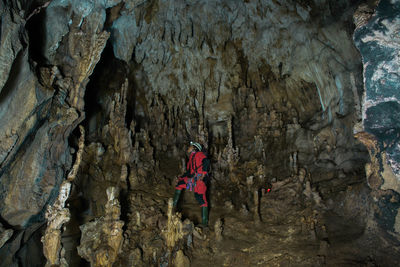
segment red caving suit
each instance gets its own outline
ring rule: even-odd
[[[192,191],[194,186],[194,191],[195,197],[201,207],[208,207],[208,203],[206,197],[206,192],[207,188],[204,181],[197,178],[199,174],[204,174],[204,179],[206,179],[208,172],[209,164],[209,160],[206,155],[206,154],[200,151],[193,151],[189,156],[189,160],[186,167],[186,173],[179,178],[177,183],[176,190],[188,189]]]

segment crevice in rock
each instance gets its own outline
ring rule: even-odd
[[[29,56],[30,60],[35,62],[40,65],[45,65],[46,61],[43,55],[43,51],[45,42],[46,42],[45,27],[44,23],[46,14],[42,11],[32,16],[27,22],[25,26],[29,40]]]

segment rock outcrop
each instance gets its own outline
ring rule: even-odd
[[[1,264],[28,266],[30,253],[41,251],[40,231],[44,231],[44,249],[48,264],[80,265],[85,259],[93,266],[207,266],[213,261],[221,265],[342,265],[356,263],[368,265],[395,265],[400,231],[397,115],[399,2],[395,0],[367,1],[328,0],[299,1],[161,0],[138,1],[44,0],[26,1],[12,0],[0,5],[0,222],[0,257],[5,259]],[[175,178],[185,167],[185,148],[192,139],[204,144],[212,163],[212,173],[208,189],[210,200],[210,229],[198,229],[200,209],[190,194],[183,194],[180,213],[174,214],[167,203],[173,192]],[[79,123],[86,129],[85,141],[79,141]],[[42,254],[33,264],[45,265]],[[75,180],[67,180],[72,167]],[[68,199],[56,200],[67,192]],[[79,168],[71,165],[79,159]]]
[[[1,217],[13,226],[27,226],[33,222],[42,220],[46,204],[54,201],[63,178],[71,165],[71,155],[69,149],[68,138],[73,130],[85,117],[83,98],[87,82],[98,60],[108,38],[109,33],[98,31],[99,25],[96,20],[86,20],[83,24],[79,24],[79,17],[68,28],[71,33],[65,36],[64,43],[58,49],[54,60],[49,59],[47,65],[35,65],[30,64],[32,50],[27,45],[34,32],[28,33],[27,17],[21,17],[24,11],[19,1],[7,2],[3,9],[5,20],[1,25],[2,32],[11,31],[10,25],[18,24],[15,32],[2,36],[1,54],[8,58],[4,61],[12,69],[2,71],[3,81],[7,81],[2,88],[1,103],[1,158],[1,202],[0,209]],[[68,69],[64,62],[67,57],[73,67]],[[50,11],[57,1],[53,1],[46,10]],[[6,23],[9,17],[19,19],[12,22]],[[21,39],[9,37],[18,34]],[[57,65],[57,59],[63,63]],[[40,73],[39,78],[35,73]],[[18,51],[18,45],[22,46]],[[25,47],[20,44],[24,42]]]
[[[120,206],[117,197],[117,190],[114,186],[107,189],[107,196],[108,200],[105,207],[105,215],[104,217],[88,223],[81,226],[82,235],[80,245],[77,249],[80,256],[87,260],[94,267],[111,267],[116,260],[118,255],[120,252],[123,241],[123,234],[122,229],[124,222],[120,220]]]
[[[57,265],[68,266],[68,264],[63,256],[59,255],[62,251],[61,236],[61,229],[65,223],[67,223],[70,219],[70,211],[65,206],[71,191],[72,182],[76,177],[82,158],[82,152],[83,154],[85,136],[84,132],[84,128],[80,126],[81,135],[79,139],[79,149],[77,153],[76,161],[68,175],[66,180],[62,182],[57,199],[54,204],[47,207],[45,217],[47,221],[47,227],[41,241],[43,242],[43,253],[47,260],[46,266],[52,266]]]
[[[376,216],[381,226],[392,233],[400,234],[399,204],[396,200],[400,191],[400,157],[398,128],[399,94],[400,84],[399,69],[400,59],[399,55],[400,47],[400,39],[398,35],[400,28],[400,2],[383,0],[378,2],[374,11],[366,5],[360,6],[355,16],[355,20],[360,22],[354,34],[355,43],[361,54],[364,68],[364,86],[365,90],[362,103],[363,123],[363,132],[357,134],[360,140],[366,145],[370,153],[371,163],[367,165],[366,169],[369,185],[374,191],[376,203],[381,207],[388,205],[390,209],[383,212],[377,211]],[[387,203],[388,199],[392,199],[391,204]]]

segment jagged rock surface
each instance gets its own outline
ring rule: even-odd
[[[105,206],[105,216],[92,222],[89,222],[81,226],[82,235],[80,245],[77,249],[80,256],[90,262],[92,267],[111,267],[116,260],[118,255],[120,252],[123,241],[123,234],[122,229],[124,222],[120,220],[120,206],[117,197],[117,188],[113,187],[109,187],[107,190],[107,202]]]
[[[29,266],[29,251],[35,251],[46,205],[53,203],[71,166],[77,145],[77,125],[83,122],[87,135],[81,166],[73,183],[68,203],[71,218],[61,236],[66,261],[72,266],[81,265],[76,249],[81,238],[80,255],[93,265],[136,266],[167,265],[202,266],[217,262],[221,265],[339,265],[357,263],[368,265],[396,265],[399,237],[393,229],[399,201],[398,195],[389,190],[381,190],[381,162],[373,157],[384,150],[367,133],[358,133],[359,141],[353,137],[353,130],[359,131],[366,102],[362,102],[363,84],[360,56],[353,44],[352,15],[359,2],[342,0],[286,1],[195,1],[175,0],[127,1],[115,0],[99,1],[81,0],[26,1],[12,0],[1,6],[0,65],[0,216],[5,228],[17,230],[0,250],[5,266],[15,265],[17,260],[24,266]],[[190,194],[184,194],[181,215],[172,217],[166,206],[173,192],[174,180],[184,165],[184,147],[193,139],[202,141],[212,160],[212,177],[209,187],[211,229],[204,231],[192,226],[199,221],[200,210]],[[358,10],[356,40],[376,22],[386,1],[381,1],[376,16],[368,23],[375,6],[368,5]],[[120,200],[107,198],[106,189],[117,188]],[[110,225],[115,225],[116,235],[112,235]],[[374,78],[364,71],[365,79]],[[372,161],[364,168],[368,160],[368,151]],[[391,142],[387,151],[395,147]]]
[[[387,205],[392,207],[377,213],[378,222],[391,233],[399,234],[400,228],[399,203],[394,200],[387,204],[388,199],[398,199],[400,191],[400,175],[399,162],[400,158],[398,124],[400,78],[399,74],[400,60],[399,54],[400,48],[400,38],[398,34],[400,30],[400,1],[389,1],[383,0],[378,3],[374,11],[364,5],[359,8],[354,17],[360,22],[354,34],[355,43],[360,52],[362,57],[364,70],[363,74],[365,91],[363,99],[363,129],[366,133],[359,133],[359,139],[366,145],[370,153],[371,163],[367,165],[366,169],[369,185],[374,190],[375,200],[379,206]],[[386,221],[381,217],[391,217],[391,221]]]
[[[1,116],[1,134],[2,138],[1,149],[1,203],[0,210],[2,218],[12,225],[19,226],[29,225],[31,221],[43,220],[37,216],[43,214],[44,206],[48,203],[54,201],[59,186],[71,163],[68,140],[69,135],[84,118],[83,103],[83,97],[88,78],[99,58],[109,34],[92,29],[90,20],[86,20],[82,25],[71,25],[69,35],[65,36],[65,45],[60,47],[58,55],[62,59],[70,57],[74,67],[68,71],[65,65],[51,67],[33,68],[28,59],[31,51],[26,46],[13,61],[13,70],[4,78],[7,82],[2,89]],[[13,46],[6,46],[11,40],[2,34],[4,54],[11,54],[15,50]],[[5,6],[5,12],[11,12],[13,16],[18,17],[20,9],[14,10],[11,4]],[[28,32],[22,28],[20,34],[27,37]],[[42,72],[41,78],[35,75],[35,71]],[[26,22],[26,18],[21,18],[21,26]],[[8,24],[2,23],[2,29],[8,28]],[[27,197],[31,201],[24,201]]]

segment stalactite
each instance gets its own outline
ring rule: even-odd
[[[77,153],[75,162],[65,181],[61,185],[59,194],[56,202],[52,205],[47,207],[47,210],[45,215],[47,222],[47,227],[44,236],[42,237],[43,249],[44,254],[47,260],[46,266],[60,265],[67,266],[66,260],[63,258],[60,259],[60,253],[62,248],[61,239],[61,227],[70,220],[70,212],[68,208],[65,208],[65,204],[70,194],[71,186],[72,181],[75,179],[81,162],[84,147],[85,133],[84,129],[81,125],[80,128],[81,135],[79,139],[79,148]]]
[[[297,164],[297,152],[294,152],[290,154],[289,163],[289,165],[293,174],[297,174],[298,169]]]
[[[128,166],[125,164],[124,163],[121,167],[121,174],[119,182],[118,182],[121,188],[122,189],[127,190],[128,188],[128,183],[129,179],[128,178]]]
[[[73,71],[76,77],[71,88],[69,88],[69,101],[71,105],[81,111],[84,109],[84,96],[85,90],[83,90],[88,82],[89,78],[98,62],[110,35],[110,33],[105,31],[96,33],[92,35],[83,31],[81,27],[75,27],[71,26],[71,31],[75,33],[68,36],[67,43],[66,45],[76,65]]]
[[[254,141],[255,151],[258,155],[262,155],[262,152],[264,148],[263,139],[262,141],[262,136],[260,135],[255,135],[254,137]]]
[[[231,171],[232,173],[232,171],[239,160],[239,149],[238,147],[234,148],[233,139],[233,135],[232,130],[233,132],[232,123],[232,118],[230,118],[227,123],[228,137],[228,142],[226,147],[224,150],[224,155],[226,156],[226,160],[228,164],[230,172]]]
[[[205,123],[200,123],[198,127],[198,131],[196,141],[197,142],[201,143],[204,147],[206,149],[208,149],[208,130],[204,124]]]

